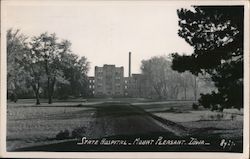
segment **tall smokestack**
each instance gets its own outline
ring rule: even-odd
[[[131,52],[129,52],[129,68],[128,77],[131,77]]]

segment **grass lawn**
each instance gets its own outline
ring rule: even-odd
[[[51,105],[46,104],[42,104],[39,106],[37,106],[32,103],[26,103],[22,101],[21,103],[14,103],[8,104],[7,113],[7,146],[8,150],[15,149],[24,146],[33,145],[37,143],[50,141],[51,139],[55,139],[56,135],[59,131],[68,130],[71,132],[73,129],[81,127],[88,127],[93,118],[94,114],[94,108],[86,107],[80,106],[82,107],[76,106],[80,103],[55,103]]]
[[[170,102],[154,104],[137,104],[137,106],[154,115],[163,119],[169,120],[181,125],[185,127],[189,130],[189,135],[196,134],[207,136],[208,134],[213,135],[217,135],[221,137],[229,140],[234,139],[238,141],[242,140],[243,136],[243,109],[239,110],[235,109],[226,109],[222,112],[211,111],[207,109],[201,107],[197,110],[193,110],[192,107],[193,102],[192,101],[188,102]]]
[[[64,101],[57,100],[52,104],[47,104],[45,100],[41,100],[41,105],[35,105],[35,100],[31,99],[20,100],[16,103],[7,103],[7,150],[15,150],[13,149],[35,145],[44,144],[59,141],[55,139],[57,133],[66,129],[71,132],[76,129],[84,127],[86,130],[86,136],[93,136],[88,130],[92,129],[96,119],[96,108],[106,106],[100,103],[104,102],[126,102],[132,104],[132,106],[137,107],[163,120],[170,120],[186,128],[187,128],[189,135],[215,135],[219,134],[220,137],[228,139],[235,139],[240,142],[242,142],[243,128],[243,115],[242,111],[234,110],[225,110],[221,118],[221,113],[215,112],[202,108],[195,110],[192,109],[192,105],[193,101],[156,101],[138,98],[114,98],[116,99],[107,98],[103,99],[99,98],[93,98],[86,101],[81,99],[68,100]],[[126,120],[126,115],[120,120]]]

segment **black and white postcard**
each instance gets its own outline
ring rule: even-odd
[[[2,0],[1,5],[1,139],[1,157],[72,158],[215,158],[235,158],[247,159],[249,154],[249,1],[142,1],[91,1],[77,0],[73,1],[57,0],[26,0],[22,1],[14,0]]]

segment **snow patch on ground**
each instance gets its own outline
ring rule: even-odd
[[[237,120],[242,121],[243,119],[243,115],[239,113],[241,112],[240,111],[236,112],[233,110],[229,110],[225,112],[221,113],[222,112],[215,112],[208,110],[203,110],[199,111],[192,111],[180,113],[165,112],[155,113],[153,114],[162,118],[176,122],[187,122],[203,120]],[[230,112],[235,112],[233,113],[228,113]],[[236,114],[237,113],[238,113],[240,114]]]

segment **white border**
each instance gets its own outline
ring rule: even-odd
[[[78,0],[70,1],[61,1],[57,0],[51,1],[47,0],[41,1],[32,0],[20,1],[9,0],[11,1],[3,0],[5,1],[1,1],[1,73],[0,71],[1,79],[1,87],[0,85],[1,93],[0,98],[1,102],[1,106],[0,113],[1,111],[0,136],[0,157],[31,158],[29,157],[50,158],[189,158],[211,158],[216,159],[220,158],[227,159],[235,159],[239,158],[244,159],[249,159],[249,66],[249,28],[249,1],[181,1],[178,0],[174,1],[166,1],[162,0],[154,1],[145,0],[133,1],[132,0],[128,1],[97,1],[83,1]],[[117,5],[122,5],[124,4],[135,5],[139,3],[145,5],[159,5],[160,2],[163,5],[175,5],[176,3],[186,5],[230,5],[245,5],[244,23],[245,21],[244,30],[244,97],[244,133],[243,138],[244,140],[243,153],[233,153],[215,152],[211,153],[185,152],[117,152],[6,152],[6,59],[6,32],[5,19],[7,18],[6,14],[6,10],[5,6],[12,5],[26,6],[39,5],[47,6],[52,5],[104,5],[108,4]]]

